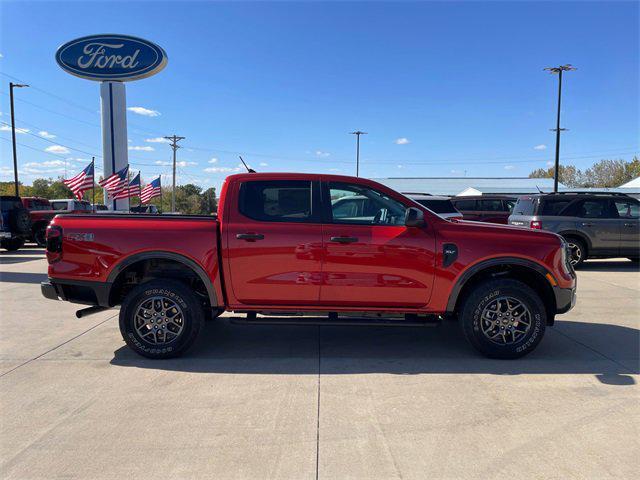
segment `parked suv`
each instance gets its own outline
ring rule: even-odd
[[[464,220],[468,220],[493,223],[508,224],[508,218],[513,208],[517,201],[517,197],[512,196],[494,195],[483,195],[481,196],[468,196],[453,198],[451,200],[456,209],[462,213]]]
[[[640,228],[639,211],[640,201],[624,194],[598,193],[568,193],[528,195],[519,198],[509,219],[511,225],[547,230],[560,234],[566,239],[570,250],[570,262],[576,267],[589,258],[627,257],[636,263],[640,257]]]
[[[456,208],[449,197],[441,196],[434,196],[429,194],[409,193],[402,193],[406,196],[435,213],[443,218],[448,219],[454,218],[458,219],[462,219],[463,217],[462,213],[456,209]]]
[[[14,196],[0,196],[0,246],[4,249],[11,251],[15,251],[22,247],[31,233],[31,222],[29,213],[23,206],[20,197]]]

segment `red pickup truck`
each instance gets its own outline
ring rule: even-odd
[[[316,174],[252,173],[229,176],[222,187],[217,216],[92,214],[56,216],[47,231],[48,282],[41,284],[44,297],[91,305],[78,316],[120,305],[120,328],[125,342],[139,354],[153,358],[177,357],[193,344],[205,319],[215,318],[225,310],[246,315],[245,323],[376,324],[418,326],[449,318],[457,318],[468,341],[486,356],[515,359],[533,350],[557,314],[567,312],[575,303],[576,276],[567,259],[566,246],[559,235],[538,230],[445,219],[399,193],[377,183],[360,178]],[[345,196],[366,196],[375,207],[364,212],[334,208]]]

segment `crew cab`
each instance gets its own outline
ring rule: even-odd
[[[45,234],[46,236],[46,229],[50,221],[58,212],[54,211],[52,206],[48,199],[39,197],[22,197],[21,201],[24,207],[28,210],[31,222],[31,230],[30,239],[43,248],[46,243]]]
[[[557,314],[567,312],[575,303],[576,276],[567,259],[565,242],[554,233],[497,225],[444,219],[409,198],[378,183],[360,178],[317,174],[251,173],[229,176],[222,186],[217,216],[97,214],[55,216],[47,232],[48,281],[41,286],[44,297],[89,305],[79,316],[120,305],[119,323],[124,341],[139,354],[156,359],[180,355],[194,343],[205,319],[215,318],[226,310],[246,317],[245,323],[371,324],[421,326],[452,317],[460,322],[465,336],[473,346],[488,357],[517,358],[535,349]],[[346,215],[335,214],[339,198],[368,197],[374,210]]]

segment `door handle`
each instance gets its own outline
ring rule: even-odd
[[[235,238],[247,241],[253,241],[265,239],[263,234],[251,233],[245,233],[243,234],[237,234]]]
[[[582,226],[588,227],[592,227],[593,225],[593,224],[588,222],[584,222],[583,221]]]
[[[354,237],[338,236],[340,237],[332,237],[330,238],[331,242],[340,243],[354,243],[358,241],[358,238]]]

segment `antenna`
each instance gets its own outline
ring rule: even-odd
[[[248,167],[247,165],[241,156],[239,156],[240,159],[245,168],[247,169],[248,173],[256,173],[256,171]]]
[[[536,185],[536,189],[537,189],[539,193],[543,193],[543,191],[538,187],[540,186]]]

